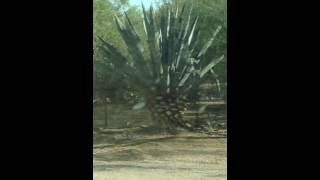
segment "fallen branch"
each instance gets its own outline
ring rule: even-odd
[[[130,133],[137,132],[138,132],[145,129],[150,129],[150,127],[148,126],[139,126],[141,127],[125,128],[119,129],[103,128],[98,128],[94,130],[95,133],[102,134],[112,134],[125,133],[132,132]]]

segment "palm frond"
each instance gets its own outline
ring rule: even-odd
[[[207,51],[213,43],[217,35],[221,29],[221,25],[217,28],[210,39],[203,45],[200,44],[200,30],[198,26],[199,17],[192,17],[192,6],[186,16],[186,4],[183,5],[180,12],[178,8],[174,8],[168,7],[161,11],[160,16],[160,23],[156,26],[155,14],[152,5],[148,11],[147,11],[142,3],[143,24],[150,56],[145,55],[140,37],[137,34],[127,14],[125,12],[125,22],[123,22],[115,15],[114,21],[121,36],[126,45],[133,62],[132,66],[128,65],[128,60],[123,56],[110,44],[102,40],[103,44],[103,50],[107,58],[129,78],[133,79],[142,88],[150,89],[150,86],[156,86],[160,93],[173,93],[175,94],[187,92],[197,87],[203,77],[210,71],[220,62],[224,59],[224,55],[207,63],[205,59],[205,55]],[[183,19],[187,16],[186,20]]]

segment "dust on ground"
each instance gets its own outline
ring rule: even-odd
[[[199,134],[191,133],[185,133],[174,136],[161,135],[147,136],[138,136],[127,138],[120,138],[116,141],[111,141],[107,143],[94,144],[93,165],[93,180],[210,180],[227,180],[227,138],[207,137]]]

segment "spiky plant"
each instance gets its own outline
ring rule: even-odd
[[[192,7],[189,11],[187,21],[183,18],[185,11],[185,6],[184,4],[180,12],[178,8],[169,7],[160,14],[160,21],[157,25],[152,5],[147,13],[142,4],[143,19],[143,23],[146,36],[149,54],[147,58],[144,55],[144,49],[140,38],[126,13],[124,15],[124,22],[115,16],[114,19],[115,24],[124,42],[131,57],[127,58],[120,53],[115,46],[100,38],[102,43],[101,48],[104,55],[119,71],[124,74],[130,84],[145,95],[146,104],[151,112],[153,120],[157,124],[165,125],[165,129],[174,133],[177,127],[181,127],[193,131],[198,130],[195,122],[185,121],[182,117],[182,112],[186,107],[186,97],[190,94],[195,92],[204,76],[209,72],[220,62],[224,59],[224,55],[212,60],[207,60],[204,58],[206,52],[213,42],[221,27],[218,27],[209,40],[201,45],[199,40],[200,30],[197,26],[199,17],[191,18]]]

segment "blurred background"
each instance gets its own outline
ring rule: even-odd
[[[180,5],[184,4],[188,7],[193,6],[193,13],[200,17],[198,24],[201,30],[200,41],[205,42],[211,38],[212,34],[218,26],[222,26],[221,30],[213,44],[208,50],[205,58],[212,59],[223,54],[227,55],[227,15],[226,0],[166,0],[162,1],[156,0],[94,0],[94,37],[93,41],[94,47],[94,89],[93,93],[94,99],[94,127],[111,128],[125,128],[151,124],[150,113],[146,108],[136,108],[142,101],[142,95],[135,91],[126,81],[125,77],[120,73],[108,62],[98,48],[100,41],[97,37],[99,36],[106,40],[118,48],[121,53],[128,56],[125,44],[122,39],[113,21],[113,16],[122,17],[126,11],[133,25],[140,36],[146,50],[147,46],[142,17],[141,2],[147,9],[152,5],[155,12],[155,17],[159,15],[159,11],[164,8],[168,4],[176,4]],[[226,128],[226,123],[227,77],[227,58],[226,58],[214,68],[215,74],[207,77],[198,90],[194,93],[198,98],[192,103],[192,108],[187,110],[184,114],[184,118],[188,119],[204,119],[211,122],[214,128]]]

